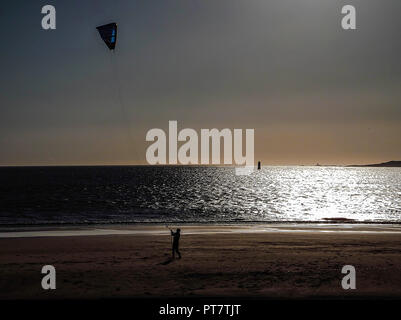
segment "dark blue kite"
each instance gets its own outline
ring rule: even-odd
[[[114,50],[116,45],[117,37],[117,24],[115,23],[111,23],[109,24],[108,24],[96,27],[101,37],[106,44],[110,50]]]

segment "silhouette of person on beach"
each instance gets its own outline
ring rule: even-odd
[[[174,260],[175,256],[175,252],[176,253],[178,254],[178,258],[181,259],[181,255],[179,251],[179,247],[180,233],[181,230],[179,228],[175,231],[177,232],[173,232],[173,230],[169,230],[171,231],[171,236],[173,237],[172,248],[172,257]]]

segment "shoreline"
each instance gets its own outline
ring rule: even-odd
[[[278,223],[250,224],[244,223],[242,224],[172,224],[168,227],[175,228],[178,226],[184,228],[184,234],[190,234],[194,235],[201,234],[266,233],[334,233],[344,234],[348,233],[357,234],[373,234],[377,233],[388,234],[401,234],[401,224],[375,224],[355,223],[351,224],[347,223],[317,223],[313,224],[307,223]],[[142,224],[131,225],[117,224],[105,224],[103,225],[96,225],[44,227],[40,226],[20,228],[0,229],[0,239],[11,238],[57,237],[86,236],[130,235],[132,236],[139,235],[164,235],[168,234],[167,225],[155,224],[150,225]]]
[[[230,226],[253,225],[277,225],[281,224],[286,225],[298,225],[302,224],[309,225],[376,225],[401,225],[401,220],[387,221],[361,221],[345,218],[331,219],[308,221],[299,220],[293,221],[247,221],[243,220],[233,221],[149,221],[127,222],[120,221],[116,222],[101,222],[63,223],[17,224],[0,224],[0,232],[11,230],[19,230],[35,228],[38,229],[46,229],[51,228],[55,229],[64,228],[100,227],[109,226],[125,226],[129,227],[144,226],[158,226],[175,225],[190,226],[194,225],[205,226],[215,225],[220,226],[228,225]]]

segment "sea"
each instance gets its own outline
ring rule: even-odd
[[[164,224],[179,223],[298,223],[319,223],[340,221],[350,223],[401,223],[401,168],[298,166],[266,166],[246,176],[236,176],[234,167],[186,166],[50,166],[46,167],[0,167],[0,226],[61,225],[160,223]]]

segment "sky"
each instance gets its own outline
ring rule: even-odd
[[[229,128],[255,129],[255,159],[271,165],[326,164],[362,164],[401,159],[401,37],[401,2],[397,0],[165,0],[111,0],[30,1],[7,1],[0,6],[0,34],[2,39],[0,85],[0,165],[61,165],[146,164],[145,153],[150,143],[145,141],[146,132],[153,128],[168,129],[168,120],[177,120],[179,129],[188,128],[196,129]],[[118,23],[117,47],[114,53],[110,52],[97,33],[96,26],[111,22]],[[48,3],[56,7],[56,30],[42,30],[41,25],[41,8]],[[341,25],[341,7],[348,4],[356,7],[356,30],[342,30]]]

